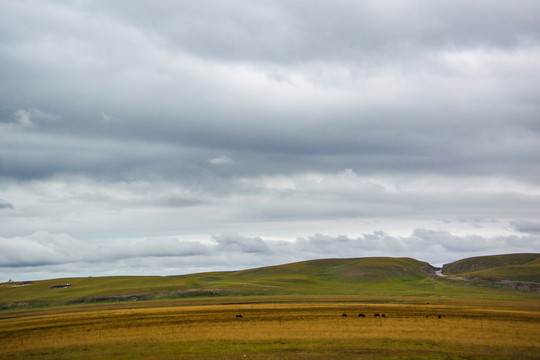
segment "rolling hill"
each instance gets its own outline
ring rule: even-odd
[[[101,303],[124,303],[177,299],[233,299],[255,297],[356,297],[451,297],[505,299],[519,299],[525,297],[538,299],[539,294],[511,290],[506,285],[489,281],[465,281],[451,277],[438,277],[430,264],[410,258],[372,257],[374,258],[328,259],[315,260],[237,271],[201,273],[177,276],[130,276],[57,279],[31,282],[13,282],[0,284],[0,309],[9,309]],[[513,256],[498,264],[512,264],[513,278],[522,277],[534,279],[538,278],[538,254],[520,255],[521,261],[515,265]],[[458,270],[495,271],[508,271],[505,266],[487,267],[489,256],[477,261],[468,259],[456,267],[445,265],[445,272]]]
[[[483,277],[489,277],[515,281],[535,282],[540,283],[540,254],[536,253],[527,253],[523,254],[510,254],[487,256],[476,257],[464,259],[444,265],[442,270],[444,275],[461,275]]]

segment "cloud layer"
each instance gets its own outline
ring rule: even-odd
[[[65,2],[44,1],[4,2],[0,5],[0,235],[7,249],[28,250],[3,259],[5,277],[30,276],[38,271],[68,275],[74,261],[92,263],[92,258],[58,254],[57,239],[76,243],[73,251],[103,257],[104,249],[114,250],[137,238],[137,251],[111,259],[109,270],[103,263],[100,273],[137,271],[132,262],[147,255],[148,272],[159,273],[158,259],[180,259],[193,268],[233,267],[246,253],[257,259],[253,264],[277,263],[314,256],[348,256],[338,246],[342,240],[361,255],[365,251],[423,257],[427,237],[437,243],[427,261],[446,261],[439,251],[460,256],[478,251],[538,251],[537,229],[540,205],[540,29],[537,25],[540,4],[529,1],[454,1],[450,3],[419,1],[265,1],[237,1],[222,2],[132,1],[128,7],[121,1]],[[153,244],[171,248],[171,255],[155,255]],[[318,253],[317,240],[328,236],[328,251]],[[447,242],[476,244],[477,250],[454,248]],[[371,240],[369,251],[361,246]]]
[[[218,235],[205,244],[193,241],[181,241],[175,238],[125,239],[103,243],[86,243],[64,234],[53,234],[45,232],[34,233],[26,238],[0,238],[0,245],[3,251],[0,257],[0,276],[7,277],[14,271],[28,278],[57,277],[67,273],[71,276],[122,275],[171,275],[214,270],[237,270],[267,265],[273,265],[309,259],[324,258],[330,254],[334,257],[405,256],[414,253],[421,260],[430,259],[432,264],[439,265],[456,260],[461,256],[472,256],[504,253],[514,251],[526,251],[540,242],[538,235],[482,237],[473,235],[467,236],[456,236],[448,232],[423,229],[416,229],[408,236],[396,237],[380,231],[353,238],[344,235],[332,236],[320,234],[288,241],[246,237],[236,234]]]

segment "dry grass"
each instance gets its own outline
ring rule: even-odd
[[[0,359],[33,358],[47,359],[68,358],[96,358],[123,359],[136,358],[159,359],[215,359],[252,358],[268,359],[281,358],[412,358],[420,356],[428,358],[540,358],[540,304],[523,304],[498,302],[467,305],[459,301],[440,305],[336,303],[299,304],[254,304],[95,310],[75,313],[46,313],[0,318]],[[373,318],[374,313],[385,314],[386,318]],[[366,318],[358,318],[359,313],[365,314]]]

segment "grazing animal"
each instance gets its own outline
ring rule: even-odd
[[[425,314],[425,318],[428,318],[430,316],[426,315]]]
[[[384,318],[386,317],[385,314],[382,314],[381,317]]]
[[[240,314],[238,314],[237,313],[236,318],[242,318],[244,317]]]
[[[344,313],[343,312],[342,317],[347,317],[347,315],[348,314]]]
[[[442,317],[442,315],[438,315],[438,319],[441,319]]]
[[[380,317],[380,314],[379,313],[375,313],[374,316],[375,317]]]
[[[358,315],[358,317],[365,318],[365,314],[362,313]]]

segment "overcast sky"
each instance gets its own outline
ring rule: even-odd
[[[43,1],[0,1],[0,281],[74,276],[176,274],[214,270],[233,270],[327,257],[409,256],[438,265],[471,256],[515,252],[540,252],[540,1],[496,0],[256,1]]]

